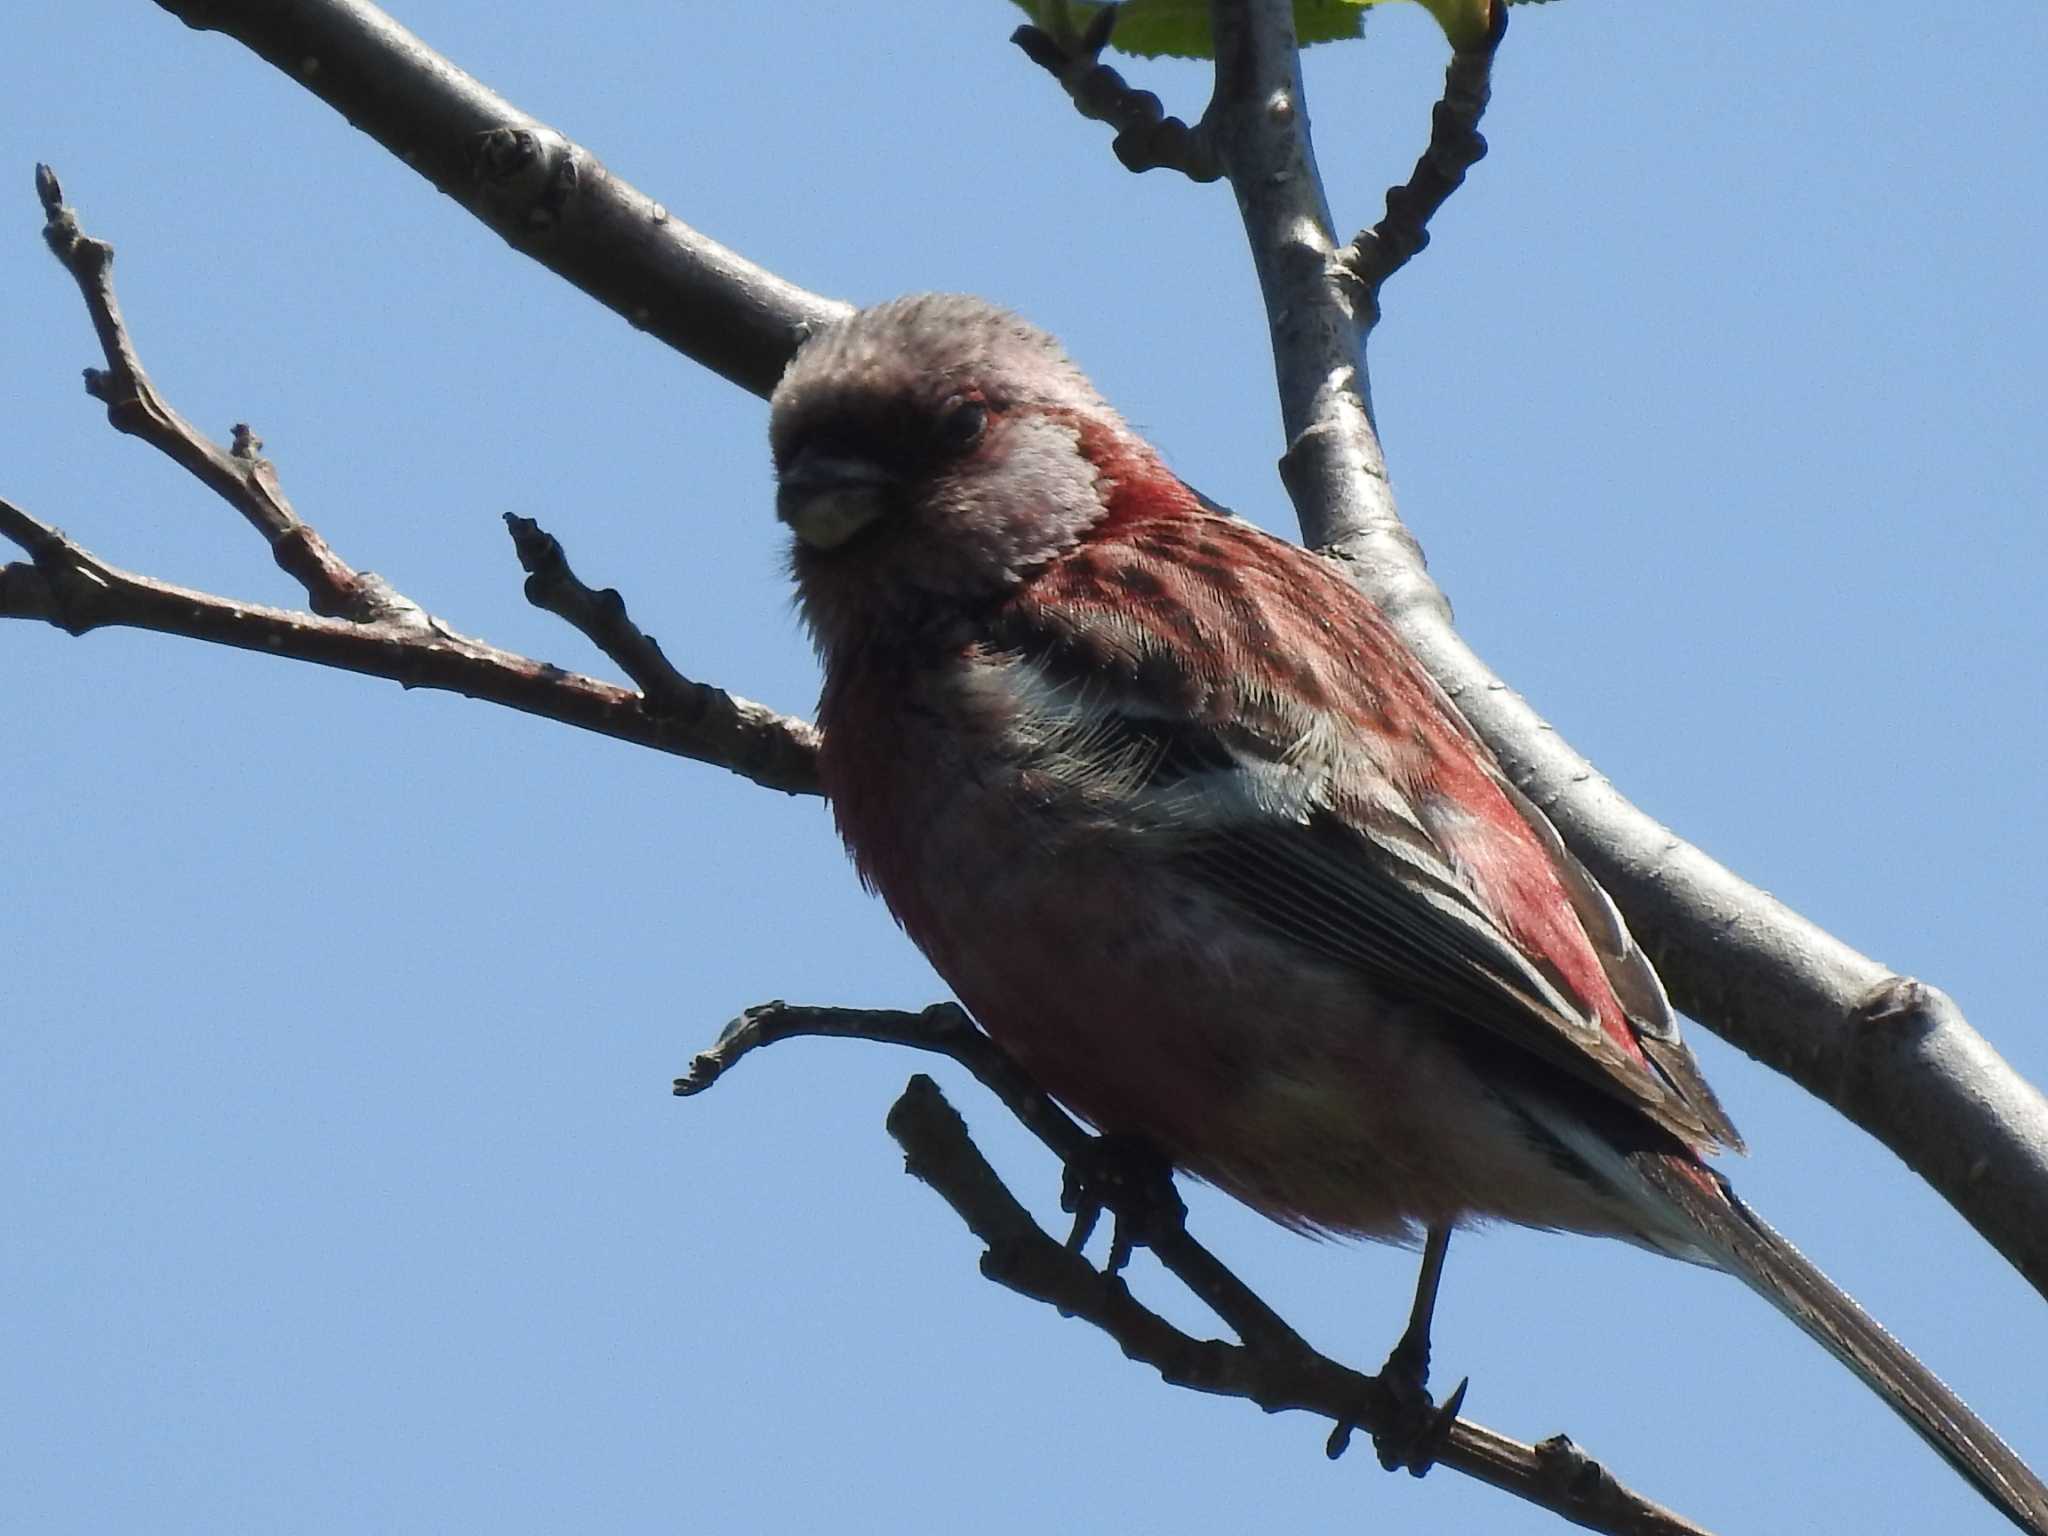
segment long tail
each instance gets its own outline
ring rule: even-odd
[[[1630,1167],[1686,1225],[1716,1266],[1746,1282],[1857,1375],[2014,1524],[2036,1536],[2048,1536],[2048,1489],[2006,1444],[1941,1381],[1790,1244],[1750,1210],[1717,1175],[1700,1164],[1670,1153],[1636,1153],[1627,1158]]]

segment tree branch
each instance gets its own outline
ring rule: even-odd
[[[1395,1406],[1382,1384],[1319,1353],[1179,1224],[1147,1235],[1156,1258],[1239,1336],[1240,1344],[1193,1338],[1138,1302],[1117,1274],[1100,1270],[1038,1225],[975,1147],[961,1118],[930,1078],[918,1074],[889,1112],[888,1129],[905,1151],[907,1171],[939,1193],[986,1246],[980,1269],[988,1279],[1090,1323],[1111,1337],[1129,1358],[1153,1366],[1170,1385],[1254,1402],[1269,1413],[1293,1410],[1320,1414],[1343,1430],[1354,1424],[1372,1430],[1391,1423]],[[1072,1170],[1084,1168],[1095,1139],[1022,1074],[955,1004],[937,1004],[918,1013],[807,1007],[771,1001],[735,1018],[674,1086],[678,1096],[702,1093],[748,1053],[775,1042],[809,1035],[881,1041],[939,1053],[963,1065]],[[1626,1488],[1562,1435],[1530,1447],[1460,1418],[1436,1460],[1597,1532],[1700,1536],[1702,1528]]]
[[[611,172],[586,149],[503,100],[366,0],[307,0],[284,6],[269,0],[156,0],[162,8],[194,28],[228,34],[337,111],[503,238],[650,334],[758,396],[766,396],[805,334],[850,312],[846,304],[805,292],[676,220],[668,210]]]
[[[522,567],[529,573],[524,589],[529,602],[568,621],[625,671],[640,690],[645,708],[656,717],[700,720],[734,704],[722,690],[688,679],[670,663],[656,640],[634,625],[616,588],[592,590],[575,575],[558,540],[533,521],[508,512],[504,517]],[[815,746],[815,733],[806,729],[808,742]]]
[[[357,572],[296,514],[249,428],[238,425],[231,451],[212,443],[173,408],[146,373],[122,316],[111,277],[114,248],[85,234],[51,167],[38,165],[35,178],[49,247],[79,284],[109,367],[85,370],[88,391],[107,403],[111,423],[151,444],[223,497],[265,536],[280,566],[301,580],[318,615],[251,605],[165,583],[114,567],[19,508],[0,501],[0,533],[26,549],[34,563],[0,570],[0,617],[41,618],[77,635],[108,625],[140,627],[452,691],[728,768],[768,787],[815,794],[815,730],[807,724],[684,677],[628,618],[617,591],[594,592],[575,578],[557,541],[530,520],[507,516],[532,602],[569,619],[641,685],[641,695],[461,636],[372,572]]]
[[[2012,1069],[1937,989],[1892,973],[1733,874],[1627,801],[1468,648],[1452,626],[1449,609],[1393,503],[1370,408],[1363,342],[1372,313],[1338,253],[1311,146],[1288,0],[1217,1],[1218,93],[1211,110],[1220,154],[1238,198],[1266,302],[1288,445],[1279,465],[1308,543],[1337,558],[1398,629],[1508,769],[1615,899],[1681,1010],[1814,1093],[1878,1138],[1932,1185],[2043,1294],[2048,1296],[2048,1101]],[[1448,91],[1464,66],[1454,60]]]
[[[1428,245],[1428,222],[1462,183],[1466,172],[1486,154],[1487,145],[1477,128],[1489,100],[1493,56],[1506,29],[1507,9],[1502,0],[1494,0],[1495,25],[1483,47],[1455,52],[1447,69],[1444,93],[1433,110],[1431,139],[1407,183],[1388,190],[1385,216],[1375,226],[1356,235],[1340,259],[1339,271],[1358,283],[1361,332],[1368,335],[1379,319],[1379,292],[1385,281]]]
[[[137,627],[384,678],[403,685],[451,691],[653,749],[725,767],[765,787],[791,793],[816,793],[815,732],[807,723],[697,684],[699,709],[661,713],[632,691],[465,637],[409,604],[373,621],[353,622],[237,601],[147,578],[106,563],[57,530],[0,499],[0,534],[26,549],[33,562],[0,566],[0,617],[41,619],[78,636],[104,626]]]
[[[48,165],[36,165],[36,188],[45,214],[44,240],[79,286],[105,357],[107,368],[84,370],[87,391],[106,405],[109,423],[164,453],[229,502],[267,539],[277,564],[304,587],[315,613],[368,621],[385,615],[396,597],[376,578],[355,572],[295,512],[279,486],[273,465],[258,454],[262,444],[247,425],[237,424],[231,449],[221,449],[171,407],[148,377],[122,317],[112,282],[113,247],[82,232],[74,209],[64,204],[57,176]]]
[[[1120,163],[1135,174],[1154,169],[1175,169],[1197,183],[1213,182],[1223,173],[1205,122],[1191,127],[1178,117],[1168,116],[1156,94],[1131,87],[1116,69],[1099,61],[1112,35],[1119,8],[1112,3],[1097,10],[1082,33],[1063,35],[1032,25],[1018,26],[1011,39],[1029,58],[1057,79],[1083,117],[1107,123],[1118,130],[1111,146]]]

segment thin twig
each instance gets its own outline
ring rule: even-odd
[[[1379,293],[1386,280],[1429,244],[1429,221],[1463,182],[1466,172],[1486,154],[1487,144],[1477,127],[1489,101],[1493,58],[1505,30],[1507,8],[1497,1],[1492,10],[1496,23],[1482,47],[1455,52],[1446,72],[1445,91],[1433,110],[1431,139],[1406,183],[1388,190],[1385,216],[1373,227],[1356,235],[1340,258],[1341,267],[1358,285],[1360,329],[1368,333],[1380,317]]]
[[[1153,1255],[1238,1336],[1239,1344],[1193,1338],[1136,1301],[1112,1268],[1100,1271],[1037,1224],[973,1145],[959,1116],[928,1077],[918,1075],[890,1112],[888,1128],[905,1150],[908,1171],[938,1191],[987,1247],[981,1268],[989,1279],[1089,1322],[1111,1336],[1128,1357],[1151,1365],[1172,1385],[1252,1401],[1268,1411],[1299,1410],[1370,1430],[1392,1423],[1399,1406],[1378,1379],[1352,1370],[1319,1353],[1181,1225],[1147,1233]],[[750,1052],[782,1040],[816,1036],[887,1042],[940,1054],[962,1065],[1071,1169],[1086,1163],[1095,1139],[1020,1071],[956,1004],[938,1003],[917,1013],[802,1006],[777,1001],[751,1008],[731,1022],[673,1086],[679,1096],[702,1094]],[[1702,1528],[1624,1488],[1592,1458],[1545,1449],[1567,1439],[1530,1447],[1460,1418],[1452,1425],[1436,1460],[1598,1531],[1699,1535]]]
[[[724,767],[770,789],[816,794],[816,731],[806,723],[712,688],[710,705],[695,719],[656,714],[633,691],[495,647],[460,634],[412,607],[363,624],[251,604],[147,578],[108,564],[52,527],[0,499],[0,533],[26,550],[34,562],[0,566],[0,617],[40,619],[79,635],[104,626],[137,627],[384,678],[404,685],[452,691],[639,745]]]
[[[292,509],[249,427],[237,425],[231,450],[220,449],[169,406],[143,369],[110,281],[113,247],[84,233],[51,168],[39,164],[36,175],[46,242],[80,287],[109,366],[86,371],[87,389],[106,403],[112,424],[147,441],[219,493],[266,537],[280,565],[302,581],[316,614],[261,607],[174,586],[116,568],[20,509],[0,502],[0,532],[31,553],[32,566],[8,566],[0,583],[0,616],[42,618],[78,636],[109,624],[143,627],[376,675],[414,686],[443,688],[726,767],[771,787],[815,794],[815,730],[798,721],[682,676],[630,620],[616,591],[594,592],[574,577],[557,542],[529,520],[508,517],[533,602],[567,617],[616,659],[642,689],[642,696],[460,635],[370,572],[356,572]]]
[[[158,449],[228,501],[267,541],[277,564],[302,585],[316,614],[366,621],[385,619],[404,602],[375,576],[356,572],[298,517],[280,487],[272,464],[260,456],[261,443],[246,424],[236,424],[231,448],[223,448],[198,430],[167,402],[145,371],[119,308],[112,280],[113,246],[85,234],[51,167],[39,164],[35,170],[36,188],[45,214],[44,241],[79,285],[108,366],[84,371],[86,391],[105,404],[110,424]]]
[[[852,1037],[902,1045],[946,1055],[968,1070],[1067,1166],[1083,1164],[1095,1139],[1032,1082],[955,1003],[936,1004],[918,1013],[793,1005],[778,1000],[751,1008],[730,1023],[713,1046],[695,1058],[686,1076],[675,1081],[675,1093],[686,1096],[704,1091],[743,1056],[762,1046],[798,1036]],[[1286,1323],[1183,1229],[1159,1236],[1153,1250],[1221,1318],[1248,1343],[1299,1346],[1300,1340]]]
[[[1109,124],[1117,131],[1111,147],[1121,164],[1135,174],[1154,169],[1175,169],[1198,183],[1214,182],[1223,174],[1211,137],[1203,123],[1192,126],[1166,112],[1156,94],[1130,86],[1114,67],[1101,63],[1099,56],[1112,34],[1119,8],[1112,3],[1097,9],[1082,32],[1066,36],[1031,24],[1018,27],[1010,40],[1033,61],[1056,78],[1083,117]]]
[[[698,721],[731,705],[731,698],[722,689],[687,678],[670,662],[655,639],[640,629],[628,616],[623,598],[615,588],[591,589],[576,576],[559,541],[531,519],[507,513],[504,517],[522,567],[529,573],[523,588],[529,602],[568,621],[625,671],[640,690],[647,710],[658,718]]]

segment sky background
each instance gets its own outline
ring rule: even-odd
[[[1168,1389],[1096,1333],[980,1280],[972,1237],[902,1166],[881,1119],[911,1071],[934,1070],[1032,1208],[1056,1222],[1057,1168],[959,1074],[877,1045],[791,1042],[686,1102],[668,1084],[731,1015],[765,998],[917,1007],[944,990],[847,869],[821,803],[473,702],[155,636],[0,628],[0,1524],[18,1531],[1560,1531],[1556,1519],[1456,1476],[1386,1478],[1364,1446],[1328,1465],[1322,1423]],[[2048,1081],[2041,1003],[2047,433],[2043,429],[2047,9],[2032,0],[1842,8],[1574,1],[1517,10],[1485,128],[1494,149],[1387,292],[1373,385],[1400,501],[1474,644],[1639,804],[1857,947],[1946,987],[2022,1073]],[[577,669],[609,670],[576,633],[524,604],[501,513],[539,517],[695,677],[808,713],[818,674],[787,600],[762,407],[525,261],[282,74],[139,0],[26,0],[0,67],[0,491],[120,565],[261,602],[300,598],[237,516],[163,459],[110,431],[77,377],[98,355],[72,284],[41,247],[31,163],[52,161],[90,231],[117,244],[120,293],[146,362],[178,408],[215,434],[252,421],[298,507],[337,547],[460,629]],[[696,225],[796,282],[860,302],[931,287],[986,293],[1050,327],[1191,481],[1270,527],[1291,530],[1262,317],[1229,191],[1121,171],[1107,139],[1004,40],[1018,15],[996,1],[887,7],[399,0],[401,21]],[[1635,1487],[1722,1531],[1983,1531],[2006,1528],[1855,1381],[1735,1282],[1599,1241],[1497,1230],[1454,1246],[1436,1336],[1442,1381],[1473,1376],[1468,1413],[1523,1440],[1566,1430]],[[1755,1154],[1731,1170],[1741,1191],[2046,1468],[2048,1307],[1889,1152],[1697,1027],[1690,1037]],[[1422,144],[1445,46],[1420,9],[1390,6],[1365,42],[1310,55],[1308,98],[1339,223],[1370,223]],[[1414,1271],[1405,1253],[1299,1240],[1197,1189],[1193,1228],[1321,1346],[1370,1370],[1400,1331]],[[1190,118],[1207,94],[1198,66],[1126,65]],[[1184,1323],[1201,1318],[1143,1258],[1134,1284]]]

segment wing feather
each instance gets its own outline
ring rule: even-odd
[[[1660,982],[1611,901],[1367,601],[1316,558],[1235,521],[1204,519],[1180,538],[1238,558],[1194,571],[1217,586],[1209,602],[1133,604],[1129,574],[1174,562],[1184,592],[1188,553],[1156,533],[1053,572],[999,615],[973,671],[1006,705],[1029,772],[1076,813],[1119,819],[1167,840],[1183,869],[1277,936],[1394,991],[1445,1008],[1634,1107],[1695,1147],[1741,1143],[1690,1056]],[[1244,681],[1272,672],[1278,655],[1293,671],[1293,691]],[[1197,656],[1238,661],[1213,678],[1192,669]],[[1106,566],[1124,577],[1121,587],[1100,579]]]

